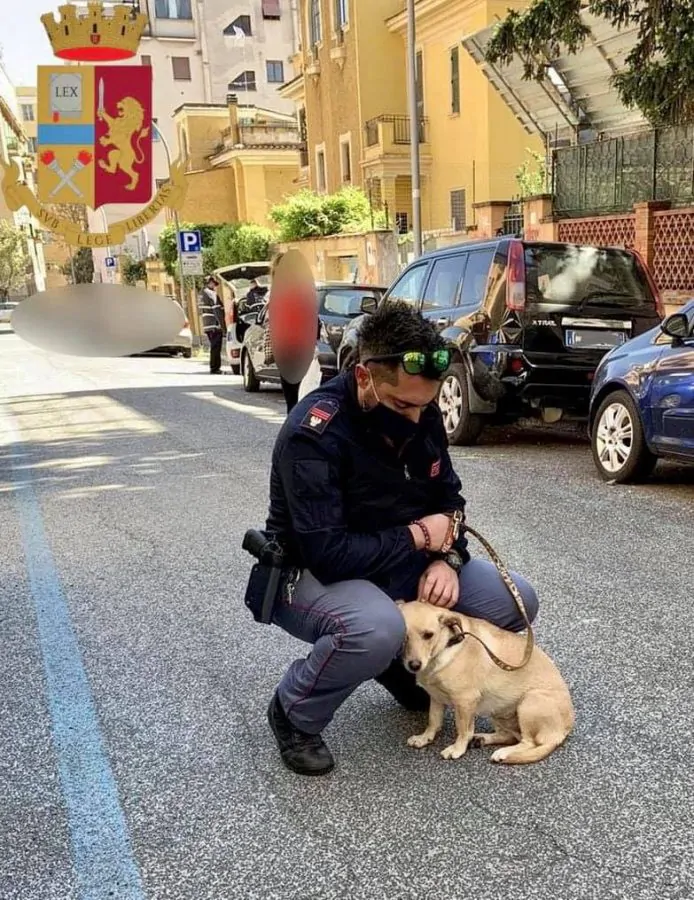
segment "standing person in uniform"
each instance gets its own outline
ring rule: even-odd
[[[455,521],[463,518],[466,500],[460,495],[461,483],[451,463],[443,420],[435,399],[452,354],[434,326],[405,303],[386,303],[366,319],[361,330],[355,369],[342,373],[300,401],[281,428],[273,453],[267,533],[275,535],[291,563],[302,571],[293,592],[276,600],[273,622],[292,635],[314,645],[309,655],[293,662],[278,686],[267,712],[284,764],[301,775],[323,775],[332,769],[335,761],[320,735],[343,702],[364,682],[376,678],[406,709],[428,710],[429,697],[397,659],[405,637],[405,623],[394,599],[419,600],[486,620],[516,632],[526,627],[495,565],[484,559],[470,559],[463,531],[456,536]],[[532,622],[537,612],[537,596],[527,581],[513,574]]]
[[[295,252],[290,251],[292,258],[287,254],[279,254],[273,262],[271,276],[272,280],[268,308],[267,324],[270,329],[273,355],[280,371],[280,380],[288,414],[297,405],[301,379],[296,384],[283,376],[281,359],[295,359],[313,356],[319,327],[315,287],[306,262]]]
[[[210,343],[210,374],[221,374],[221,354],[226,322],[225,309],[217,291],[220,282],[213,276],[209,276],[198,298],[198,307],[203,329]]]

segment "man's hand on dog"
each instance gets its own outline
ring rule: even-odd
[[[457,603],[459,595],[459,576],[447,563],[441,560],[437,560],[430,565],[423,574],[419,581],[418,596],[421,601],[429,603],[433,605],[450,609]]]

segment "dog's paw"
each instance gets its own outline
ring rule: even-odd
[[[420,734],[411,736],[407,740],[407,744],[411,747],[420,749],[430,744],[434,739],[434,735],[425,732]]]
[[[458,759],[465,754],[467,747],[464,745],[457,744],[457,742],[443,749],[441,752],[441,756],[445,759]]]
[[[503,763],[509,754],[514,748],[508,747],[503,747],[496,750],[492,753],[490,757],[490,761],[494,763]]]

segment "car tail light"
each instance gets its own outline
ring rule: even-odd
[[[506,305],[509,310],[516,311],[521,311],[525,308],[526,296],[525,259],[523,243],[518,240],[511,240],[509,247],[507,282]]]
[[[524,369],[524,364],[522,359],[518,357],[514,357],[509,361],[508,365],[508,369],[511,374],[517,375],[521,373]]]
[[[228,325],[234,325],[236,322],[236,305],[235,301],[231,301],[228,319]]]
[[[657,287],[651,272],[644,259],[638,251],[632,249],[632,252],[638,261],[644,273],[652,293],[655,299],[656,310],[661,319],[664,318],[665,312],[662,297]]]

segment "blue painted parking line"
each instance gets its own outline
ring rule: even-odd
[[[80,900],[144,900],[145,894],[132,849],[115,779],[109,763],[92,694],[63,590],[46,534],[39,502],[27,471],[12,468],[11,476],[16,488],[15,495],[30,586],[35,606],[53,742],[70,831],[73,861]],[[17,450],[21,449],[21,438],[12,418],[0,411],[0,436],[8,436]]]

